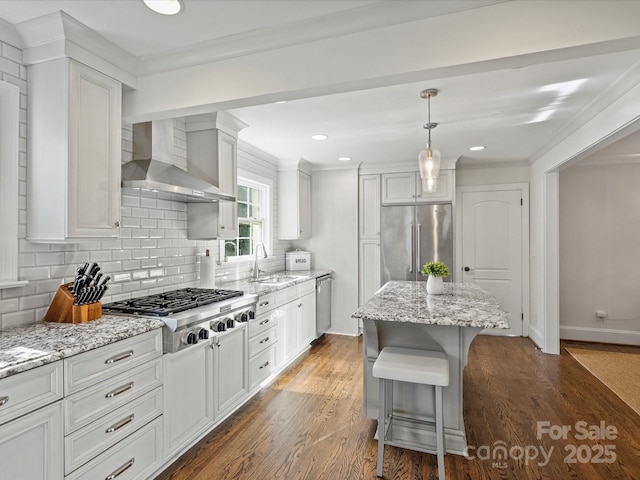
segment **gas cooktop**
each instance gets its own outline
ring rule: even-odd
[[[243,291],[215,289],[189,288],[184,288],[159,294],[158,294],[110,303],[103,306],[105,310],[130,314],[164,317],[173,314],[217,302],[244,295]]]

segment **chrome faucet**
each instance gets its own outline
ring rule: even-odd
[[[259,243],[255,245],[255,259],[254,264],[253,271],[251,276],[253,280],[257,280],[258,279],[261,272],[263,273],[265,272],[259,269],[258,256],[258,252],[260,247],[262,248],[263,256],[264,259],[268,258],[268,256],[265,247],[263,243]]]

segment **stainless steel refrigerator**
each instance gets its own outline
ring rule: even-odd
[[[381,207],[381,284],[383,285],[390,280],[427,280],[420,273],[422,265],[430,261],[439,261],[445,263],[449,268],[451,275],[444,280],[451,281],[453,270],[452,204],[430,204],[428,205],[415,205],[385,206]]]

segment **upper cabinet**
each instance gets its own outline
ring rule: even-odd
[[[193,116],[186,118],[187,144],[187,170],[196,176],[218,187],[224,193],[237,198],[237,133],[247,125],[225,112],[216,113]],[[235,202],[220,201],[215,203],[192,203],[188,205],[188,238],[193,239],[232,239],[237,237],[237,207]]]
[[[423,192],[421,180],[420,176],[418,172],[409,172],[382,174],[381,176],[382,204],[428,203],[443,202],[452,202],[454,189],[453,182],[453,170],[441,170],[438,180],[437,188],[436,192],[431,193]]]
[[[306,239],[311,237],[311,174],[308,162],[301,160],[295,164],[281,167],[278,177],[279,217],[279,231],[278,238],[284,240]]]
[[[28,126],[27,213],[27,237],[30,241],[51,243],[78,242],[84,239],[117,237],[119,233],[121,152],[121,83],[87,66],[68,58],[62,58],[28,66]]]

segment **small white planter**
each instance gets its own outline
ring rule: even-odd
[[[434,276],[433,275],[429,275],[427,280],[427,284],[426,288],[428,294],[436,295],[441,294],[444,292],[443,278]]]

